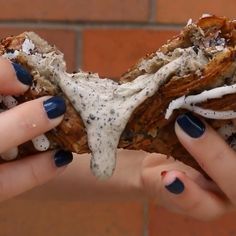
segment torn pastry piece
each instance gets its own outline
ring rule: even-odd
[[[235,72],[236,68],[235,55],[235,31],[236,23],[223,17],[205,16],[195,23],[189,22],[180,34],[165,44],[156,52],[142,59],[117,81],[106,79],[100,79],[98,75],[81,71],[73,74],[67,73],[63,54],[57,49],[49,44],[34,33],[26,32],[18,36],[5,38],[1,43],[0,50],[1,55],[19,63],[28,68],[34,79],[33,85],[25,95],[15,98],[20,103],[45,95],[58,95],[64,97],[68,106],[63,122],[57,127],[43,136],[19,147],[19,155],[24,155],[32,152],[61,147],[77,153],[84,153],[91,152],[91,169],[95,176],[103,179],[111,176],[115,168],[116,154],[117,147],[122,148],[164,153],[170,155],[196,168],[200,168],[179,143],[174,132],[174,122],[177,114],[190,110],[208,118],[210,123],[224,136],[224,127],[233,127],[229,119],[236,118],[235,89]],[[229,136],[225,139],[230,140]]]

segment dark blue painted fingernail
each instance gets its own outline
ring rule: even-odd
[[[185,187],[181,180],[178,178],[177,178],[170,184],[165,186],[166,189],[170,192],[174,194],[179,194],[183,192]]]
[[[19,64],[12,62],[12,64],[16,73],[18,80],[22,83],[26,85],[31,86],[32,84],[32,77],[26,69],[25,69]]]
[[[204,134],[206,128],[204,123],[198,118],[191,113],[189,112],[182,115],[181,115],[177,118],[177,122],[180,127],[181,127],[183,131],[189,135],[190,137],[194,138],[198,138]]]
[[[73,156],[71,152],[63,150],[59,150],[55,153],[54,158],[55,164],[57,167],[61,167],[67,165],[72,162],[73,158]]]
[[[65,102],[63,98],[58,96],[55,96],[43,102],[43,105],[47,114],[50,119],[56,118],[60,116],[65,113],[66,109],[66,105]]]

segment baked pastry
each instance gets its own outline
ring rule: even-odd
[[[156,52],[143,58],[117,81],[106,79],[100,79],[97,74],[79,71],[78,73],[70,74],[66,72],[66,65],[61,52],[55,47],[50,45],[33,32],[26,32],[17,36],[7,37],[1,41],[0,50],[1,55],[19,63],[29,70],[34,79],[33,86],[23,96],[2,98],[2,109],[11,108],[13,104],[21,103],[45,95],[56,95],[64,97],[68,106],[63,122],[55,129],[19,147],[19,156],[48,149],[61,147],[77,153],[92,153],[91,162],[91,170],[98,178],[105,178],[111,176],[115,167],[116,147],[162,153],[173,156],[189,165],[199,169],[198,165],[180,144],[174,132],[174,122],[177,115],[189,110],[207,118],[209,123],[233,146],[235,142],[234,137],[236,130],[232,124],[231,119],[236,118],[236,90],[235,77],[236,63],[235,59],[236,51],[235,45],[236,39],[236,22],[223,17],[204,15],[197,23],[188,22],[179,35],[170,40]]]

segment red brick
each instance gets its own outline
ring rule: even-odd
[[[120,1],[114,0],[68,0],[43,0],[39,1],[25,0],[20,1],[12,0],[4,1],[6,0],[0,0],[1,12],[0,19],[9,20],[19,19],[22,20],[51,20],[74,21],[82,20],[83,21],[136,21],[147,21],[149,13],[149,0],[124,0]]]
[[[208,13],[217,15],[222,16],[226,16],[230,18],[235,18],[235,0],[217,0],[213,1],[205,0],[191,1],[181,0],[177,0],[173,2],[172,0],[156,0],[157,4],[157,18],[156,18],[158,22],[167,23],[181,23],[186,22],[190,17],[196,20],[204,13]]]
[[[83,34],[83,41],[82,68],[89,71],[98,72],[102,76],[109,77],[117,77],[119,76],[146,54],[157,50],[161,45],[167,41],[167,39],[171,38],[178,32],[172,31],[146,30],[112,29],[92,29],[90,30],[85,30]]]
[[[0,205],[0,225],[1,231],[0,235],[9,236],[15,235],[22,236],[28,235],[41,236],[50,236],[54,235],[61,236],[73,235],[90,236],[94,235],[105,236],[141,236],[143,228],[142,219],[143,219],[142,208],[139,204],[130,202],[116,203],[112,203],[102,202],[104,203],[71,201],[40,200],[40,194],[39,192],[37,200],[27,199],[27,195],[19,199],[13,199],[5,203]]]
[[[55,45],[65,54],[65,58],[67,62],[68,66],[68,70],[71,71],[76,69],[76,33],[72,31],[68,30],[63,30],[47,29],[17,28],[6,28],[0,27],[0,37],[3,38],[10,35],[16,35],[21,33],[25,31],[30,31],[32,30],[37,33],[43,38],[47,40],[50,43]]]
[[[203,222],[169,212],[163,209],[151,206],[149,216],[149,226],[148,230],[149,232],[149,236],[154,236],[158,235],[163,236],[167,235],[170,236],[174,236],[178,235],[185,236],[195,235],[208,236],[212,235],[217,236],[221,236],[236,235],[235,221],[236,213],[232,213],[225,216],[218,220],[213,221],[209,222]]]

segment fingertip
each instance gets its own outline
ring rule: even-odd
[[[56,167],[59,168],[67,166],[67,165],[73,161],[73,154],[69,151],[65,151],[67,150],[59,149],[61,150],[57,150],[54,154],[54,162]]]
[[[17,63],[13,62],[12,61],[12,65],[14,69],[16,77],[20,83],[27,86],[27,87],[32,85],[33,82],[31,74],[21,65]]]
[[[201,138],[204,134],[206,130],[206,123],[201,120],[200,118],[189,112],[186,112],[186,113],[179,115],[176,120],[175,125],[175,131],[178,137],[187,137],[193,139],[197,139]]]
[[[73,158],[66,158],[64,154],[58,154],[58,151],[50,151],[41,153],[31,156],[24,158],[24,159],[6,163],[0,166],[0,201],[4,200],[22,193],[31,189],[34,187],[41,185],[56,177],[64,171],[67,165],[71,162]]]
[[[33,80],[31,75],[30,74],[24,67],[19,64],[12,62],[6,58],[0,57],[0,82],[1,84],[0,93],[4,95],[17,95],[22,94],[29,89],[29,88],[32,84]]]
[[[63,115],[66,111],[66,103],[63,97],[58,96],[54,96],[49,98],[48,99],[43,101],[43,106],[49,119],[54,119],[59,117]]]
[[[59,103],[58,100],[59,99],[53,100],[54,96],[50,98],[47,96],[28,101],[12,108],[0,114],[0,129],[4,135],[0,137],[0,151],[4,152],[11,148],[19,145],[41,135],[41,134],[45,133],[59,125],[63,121],[65,109],[65,104],[62,104],[62,98]],[[47,103],[47,107],[45,109],[45,103]],[[5,142],[6,139],[9,142]],[[14,131],[17,130],[17,132]]]

